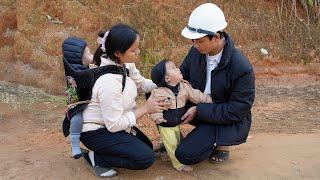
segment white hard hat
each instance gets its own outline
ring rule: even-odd
[[[194,9],[189,18],[188,25],[182,30],[181,34],[185,37],[189,39],[198,39],[207,35],[214,35],[219,31],[224,30],[227,26],[227,22],[226,22],[224,14],[220,8],[214,4],[210,3],[206,3],[199,6],[195,9]]]

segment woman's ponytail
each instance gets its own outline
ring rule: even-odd
[[[101,62],[101,56],[106,53],[104,51],[103,53],[102,47],[102,43],[101,45],[99,41],[98,44],[99,42],[99,45],[96,51],[95,50],[93,61],[95,65],[100,66]],[[98,39],[101,38],[103,38],[106,32],[107,31],[100,31],[98,34]]]

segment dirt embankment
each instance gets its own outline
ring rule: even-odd
[[[64,83],[61,56],[61,42],[70,35],[80,36],[87,40],[90,48],[94,51],[96,47],[96,35],[99,30],[106,29],[117,23],[125,23],[134,27],[140,32],[141,40],[141,61],[137,65],[145,76],[149,76],[151,66],[161,58],[170,58],[179,64],[186,54],[187,50],[191,46],[191,42],[180,35],[182,29],[186,26],[190,13],[197,5],[202,4],[204,0],[195,0],[191,3],[183,0],[179,1],[168,0],[162,1],[140,1],[130,2],[123,0],[108,1],[85,0],[71,1],[67,0],[53,1],[25,0],[1,0],[0,5],[0,80],[2,80],[40,87],[51,93],[62,94]],[[234,0],[232,4],[222,0],[218,0],[214,2],[224,10],[228,23],[227,32],[232,36],[237,45],[249,58],[252,63],[259,61],[264,58],[260,52],[260,48],[266,48],[273,59],[279,59],[283,62],[292,62],[304,64],[310,74],[319,74],[320,53],[319,44],[320,22],[312,22],[306,27],[303,23],[287,14],[292,14],[292,1],[284,1],[282,5],[277,1]],[[302,7],[297,6],[300,20],[305,20]],[[279,72],[269,72],[273,74]]]

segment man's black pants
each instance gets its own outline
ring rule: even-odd
[[[197,125],[195,129],[194,129],[183,139],[181,141],[177,148],[175,153],[176,157],[180,162],[184,164],[189,165],[195,164],[203,161],[209,158],[211,155],[213,151],[214,145],[216,141],[216,126],[211,124],[202,124],[202,123]]]

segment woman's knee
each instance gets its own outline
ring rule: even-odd
[[[148,152],[144,152],[144,153],[137,156],[133,158],[134,164],[135,164],[133,168],[139,170],[147,169],[149,167],[155,162],[156,158],[155,154],[152,150]]]

